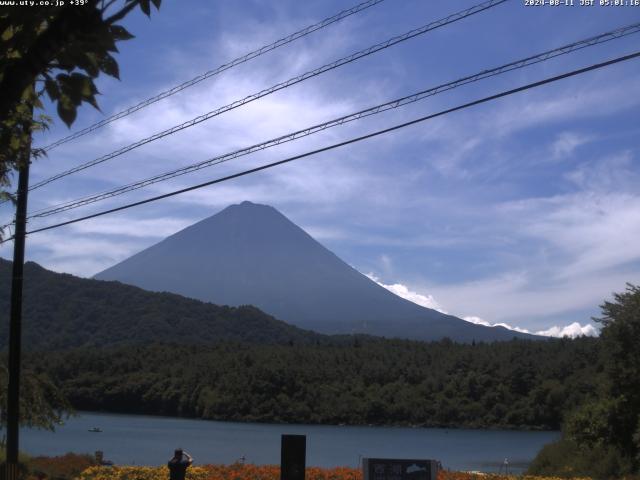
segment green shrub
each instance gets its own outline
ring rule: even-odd
[[[616,448],[606,445],[599,445],[589,448],[581,447],[569,439],[563,438],[542,448],[528,468],[527,474],[539,476],[555,476],[567,478],[578,477],[589,477],[600,480],[628,477],[632,472],[632,459],[624,458]]]

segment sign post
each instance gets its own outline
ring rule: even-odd
[[[282,435],[281,444],[281,471],[280,480],[305,480],[306,458],[306,435]]]

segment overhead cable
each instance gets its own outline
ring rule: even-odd
[[[60,173],[34,184],[29,190],[34,190],[59,179],[86,169],[112,159],[146,144],[173,134],[198,124],[229,111],[296,84],[372,54],[433,30],[458,21],[506,2],[507,0],[488,0],[459,12],[451,14],[446,17],[392,38],[315,69],[294,77],[224,106],[138,141],[95,159]]]
[[[107,191],[78,199],[34,212],[27,218],[40,218],[83,206],[120,195],[160,182],[219,164],[259,151],[317,133],[330,128],[410,104],[455,88],[484,79],[539,63],[561,55],[566,54],[628,35],[640,32],[640,22],[594,36],[490,69],[483,70],[477,73],[372,107],[319,124],[244,148],[210,158],[206,160],[177,169],[163,173]]]
[[[385,0],[368,0],[353,7],[342,11],[317,23],[311,25],[269,44],[252,51],[214,69],[206,72],[143,101],[97,122],[85,128],[58,140],[44,147],[43,150],[49,151],[63,144],[83,136],[155,103],[223,72],[306,36],[343,19],[384,1]]]
[[[365,140],[385,134],[441,116],[465,109],[517,93],[528,90],[591,71],[640,57],[640,50],[634,53],[548,78],[489,96],[432,114],[428,115],[387,128],[308,152],[250,169],[244,171],[178,190],[106,210],[74,219],[31,230],[26,234],[33,234],[84,221],[160,200],[251,174],[297,160]],[[10,237],[0,243],[4,243],[14,238]]]

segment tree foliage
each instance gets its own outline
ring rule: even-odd
[[[594,397],[587,401],[568,415],[563,427],[563,437],[559,448],[573,448],[573,455],[553,456],[548,449],[540,454],[539,463],[546,463],[546,468],[560,472],[567,472],[567,476],[581,475],[599,478],[612,478],[640,472],[640,347],[640,287],[629,284],[625,292],[614,294],[613,301],[606,301],[601,305],[602,317],[593,319],[602,324],[600,341],[604,374]],[[544,473],[533,469],[531,473]]]
[[[117,23],[138,6],[148,16],[151,12],[151,3],[158,9],[162,0],[112,0],[106,1],[88,0],[85,5],[56,7],[0,6],[0,110],[0,184],[6,186],[10,181],[9,173],[27,160],[24,155],[28,148],[32,131],[46,127],[49,121],[48,116],[40,115],[33,117],[33,109],[42,109],[41,97],[45,94],[56,107],[58,116],[69,126],[75,121],[79,105],[87,103],[98,109],[96,98],[98,91],[93,81],[102,73],[119,78],[118,64],[113,55],[117,50],[117,42],[134,38],[125,28]]]
[[[82,5],[47,6],[0,5],[0,188],[10,185],[10,173],[31,160],[30,147],[32,133],[47,126],[51,119],[43,114],[34,114],[34,110],[43,109],[42,96],[46,95],[57,108],[57,115],[69,126],[74,122],[79,105],[87,103],[98,109],[96,98],[98,91],[93,81],[102,73],[119,78],[118,64],[112,54],[118,51],[115,43],[134,38],[126,29],[117,23],[138,6],[149,17],[152,3],[158,9],[162,0],[111,0],[105,1],[89,0]],[[54,384],[45,375],[23,372],[20,396],[21,424],[51,428],[58,422],[69,405]],[[4,425],[6,412],[6,369],[0,368],[0,422]],[[1,191],[0,197],[11,198],[9,192]],[[43,153],[36,151],[33,156]]]
[[[263,345],[221,342],[215,345],[163,345],[108,348],[86,348],[31,356],[29,362],[51,375],[78,409],[128,413],[173,415],[221,420],[326,424],[358,424],[551,429],[559,428],[565,413],[572,410],[593,390],[599,372],[597,339],[497,342],[489,344],[464,345],[445,341],[432,343],[366,338],[337,338],[335,343]]]
[[[588,447],[579,444],[565,437],[553,443],[544,446],[530,465],[527,472],[530,475],[542,476],[554,478],[560,477],[565,478],[591,478],[595,479],[622,478],[613,472],[629,471],[629,466],[627,461],[616,448],[610,445],[599,444],[598,446]]]
[[[603,401],[617,406],[610,418],[610,427],[612,435],[611,443],[630,461],[635,472],[640,474],[640,401],[640,287],[629,283],[625,292],[614,294],[614,302],[606,301],[601,307],[603,316],[597,319],[603,326],[601,335],[606,364],[607,380],[607,394]]]
[[[71,413],[73,409],[67,399],[46,373],[41,371],[23,370],[21,375],[20,392],[20,425],[51,430]],[[7,391],[8,371],[4,361],[0,366],[0,430],[6,426],[7,404]]]

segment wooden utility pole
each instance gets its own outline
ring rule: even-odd
[[[6,467],[6,480],[18,480],[19,430],[19,417],[21,343],[23,278],[24,254],[25,248],[27,204],[31,150],[31,122],[25,128],[29,135],[29,139],[23,153],[23,157],[19,163],[18,172],[19,172],[15,221],[14,248],[11,295],[11,302],[9,336],[8,393],[7,416]]]

